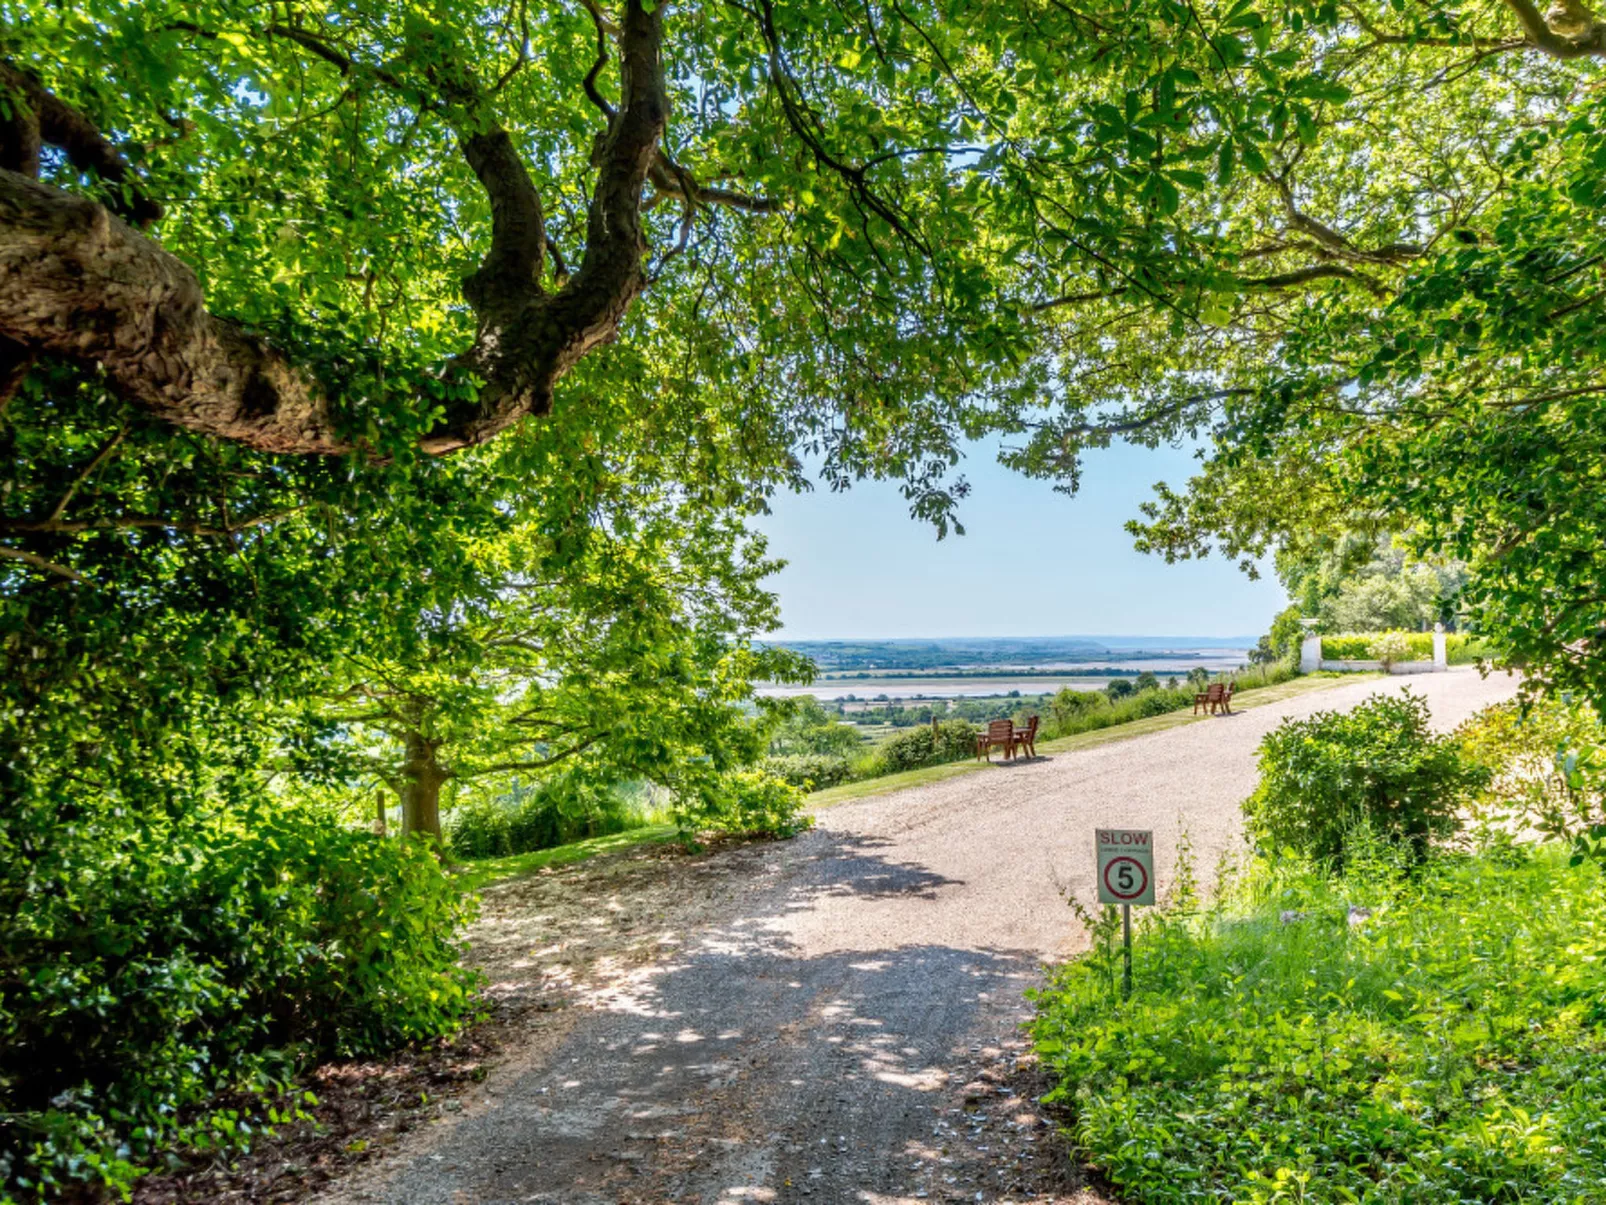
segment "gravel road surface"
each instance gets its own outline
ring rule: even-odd
[[[1427,696],[1437,727],[1448,728],[1515,690],[1514,679],[1459,669],[1408,680],[1345,682],[1264,706],[1086,750],[1055,754],[823,811],[815,830],[793,841],[724,854],[739,875],[714,907],[703,906],[659,956],[628,968],[580,1002],[564,1032],[497,1070],[471,1098],[322,1199],[330,1202],[441,1205],[450,1202],[857,1202],[1102,1200],[1091,1187],[1044,1194],[1028,1156],[1052,1136],[1010,1080],[1028,1007],[1021,993],[1039,981],[1041,964],[1075,952],[1081,938],[1063,896],[1093,902],[1093,827],[1153,828],[1161,892],[1172,880],[1179,837],[1186,830],[1202,878],[1241,843],[1238,804],[1254,787],[1257,742],[1283,718],[1354,705],[1375,691],[1407,686]]]

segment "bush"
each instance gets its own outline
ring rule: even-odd
[[[801,811],[803,799],[797,788],[759,770],[737,770],[702,780],[678,798],[675,807],[676,820],[688,831],[711,831],[781,837],[793,835],[813,823]]]
[[[1515,701],[1489,706],[1464,724],[1455,734],[1465,756],[1484,768],[1490,777],[1481,798],[1485,812],[1494,812],[1493,823],[1510,827],[1513,816],[1518,828],[1532,830],[1550,838],[1576,845],[1606,820],[1606,729],[1595,709],[1580,699],[1544,698],[1526,707]]]
[[[1373,651],[1377,642],[1384,637],[1397,637],[1404,642],[1404,653],[1397,660],[1432,660],[1432,633],[1398,632],[1387,633],[1347,634],[1321,637],[1321,655],[1324,660],[1378,660]]]
[[[478,799],[458,806],[446,813],[443,822],[443,835],[451,854],[461,858],[482,858],[508,855],[522,850],[515,849],[512,840],[509,808],[493,799]]]
[[[895,735],[876,748],[873,765],[876,776],[941,764],[975,756],[976,730],[966,721],[940,721],[935,729],[923,727]]]
[[[1218,903],[1203,916],[1148,915],[1134,937],[1134,996],[1124,1005],[1112,980],[1120,949],[1114,930],[1101,934],[1093,954],[1062,968],[1038,998],[1035,1049],[1058,1084],[1050,1097],[1069,1107],[1072,1142],[1131,1205],[1363,1201],[1383,1205],[1599,1201],[1606,1174],[1606,978],[1606,913],[1599,907],[1599,876],[1565,869],[1565,852],[1552,847],[1517,867],[1492,859],[1434,859],[1418,876],[1331,880],[1312,867],[1285,863],[1217,893]],[[1352,903],[1373,909],[1363,924],[1348,923]]]
[[[1108,682],[1103,689],[1108,699],[1114,703],[1134,693],[1135,688],[1132,682],[1118,677]]]
[[[1269,853],[1287,849],[1322,862],[1341,861],[1346,832],[1364,823],[1388,839],[1408,841],[1419,858],[1430,840],[1455,831],[1457,811],[1488,778],[1486,769],[1462,758],[1457,742],[1431,732],[1426,700],[1409,692],[1377,694],[1347,713],[1319,712],[1304,720],[1287,719],[1261,743],[1259,763],[1262,781],[1243,806],[1252,838]]]
[[[302,1059],[315,1055],[357,1055],[453,1031],[471,1009],[473,978],[459,967],[455,933],[470,910],[426,848],[346,828],[314,812],[279,803],[242,812],[135,817],[116,809],[80,812],[71,824],[32,808],[0,816],[0,1189],[54,1197],[83,1182],[119,1189],[161,1151],[228,1146],[264,1123],[249,1110],[209,1104],[221,1092],[272,1099]]]
[[[773,756],[761,761],[760,768],[765,772],[803,790],[822,790],[848,781],[852,773],[852,764],[846,757],[817,754],[798,754],[785,756]]]
[[[581,840],[625,831],[643,825],[646,819],[627,802],[613,785],[597,785],[575,773],[558,775],[532,786],[518,785],[506,795],[464,803],[447,813],[442,825],[448,848],[454,856],[471,859],[539,851]]]
[[[1070,721],[1107,705],[1107,701],[1101,692],[1064,687],[1053,697],[1048,706],[1050,726],[1062,728]]]
[[[1389,670],[1396,664],[1401,663],[1411,658],[1413,651],[1411,642],[1404,633],[1392,632],[1379,635],[1368,646],[1369,658],[1380,663],[1385,670]],[[1431,645],[1428,656],[1431,660]]]

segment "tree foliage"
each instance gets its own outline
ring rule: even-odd
[[[101,415],[120,400],[166,424],[262,449],[396,457],[477,444],[533,415],[545,426],[573,410],[600,435],[626,406],[644,447],[694,447],[687,468],[759,491],[800,479],[798,452],[813,452],[833,485],[870,472],[903,477],[915,513],[946,526],[964,486],[947,478],[962,439],[1002,430],[1008,464],[1075,486],[1082,452],[1117,439],[1209,441],[1209,466],[1189,491],[1164,489],[1138,533],[1144,546],[1182,557],[1216,544],[1241,556],[1365,522],[1409,531],[1416,548],[1471,564],[1467,601],[1509,648],[1561,684],[1594,682],[1580,649],[1602,620],[1586,483],[1597,469],[1600,100],[1591,83],[1605,28],[1575,0],[1541,14],[1529,0],[1309,1],[1267,11],[1248,1],[1078,5],[729,3],[688,10],[645,4],[256,6],[93,3],[66,9],[17,0],[5,9],[6,364],[6,393],[68,365],[95,378]],[[73,571],[51,552],[86,523],[184,523],[232,532],[304,499],[283,489],[218,518],[174,511],[87,517],[61,494],[8,520],[3,548],[23,574]],[[95,461],[104,438],[59,467],[69,481]]]

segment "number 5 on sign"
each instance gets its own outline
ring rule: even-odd
[[[1151,905],[1155,903],[1153,856],[1153,836],[1151,831],[1114,829],[1096,829],[1098,880],[1098,899],[1101,904]]]

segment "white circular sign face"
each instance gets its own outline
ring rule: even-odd
[[[1154,840],[1152,830],[1096,829],[1096,834],[1098,903],[1147,906],[1155,904]]]
[[[1142,862],[1135,857],[1120,855],[1109,860],[1103,869],[1103,882],[1107,891],[1121,901],[1130,901],[1138,899],[1147,893],[1149,882],[1148,871]]]

